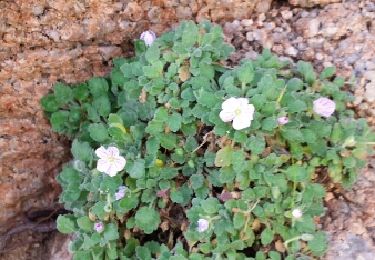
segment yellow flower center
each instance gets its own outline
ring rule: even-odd
[[[115,157],[111,156],[109,158],[108,156],[108,160],[110,163],[114,163],[115,159]]]
[[[234,112],[236,116],[239,116],[241,113],[242,112],[241,109],[237,108],[237,110],[236,108]]]

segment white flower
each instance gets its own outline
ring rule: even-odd
[[[317,114],[323,117],[327,118],[331,116],[334,113],[336,106],[335,102],[330,99],[323,97],[316,99],[313,103],[313,111]]]
[[[277,121],[279,125],[283,125],[288,123],[289,121],[288,117],[284,116],[285,117],[281,117],[277,118]]]
[[[205,232],[209,227],[209,221],[205,219],[199,219],[197,222],[197,228],[198,232]]]
[[[295,209],[294,210],[293,208],[292,215],[294,219],[298,219],[302,218],[303,214],[301,209],[297,208]]]
[[[95,151],[95,152],[99,159],[97,163],[97,170],[101,172],[105,173],[112,177],[114,177],[117,173],[124,169],[126,162],[125,158],[121,156],[119,151],[118,148],[114,147],[109,147],[106,149],[102,146]]]
[[[232,97],[222,102],[222,110],[219,115],[222,121],[227,122],[233,121],[232,125],[235,130],[240,130],[245,128],[250,127],[253,116],[255,109],[253,105],[249,103],[248,99],[244,98],[236,98]]]
[[[127,187],[123,186],[120,186],[118,190],[115,194],[115,200],[119,200],[123,198],[125,195]]]
[[[140,39],[143,40],[148,47],[152,45],[152,44],[156,38],[156,36],[154,32],[150,30],[146,31],[145,31],[141,34]]]

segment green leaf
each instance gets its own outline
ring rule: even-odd
[[[297,78],[293,78],[289,80],[288,81],[286,85],[287,90],[290,91],[294,91],[303,89],[303,81],[301,79]]]
[[[86,232],[92,231],[93,227],[93,224],[89,218],[90,217],[84,216],[77,219],[77,221],[78,227],[84,231],[88,231]]]
[[[237,75],[239,79],[242,83],[248,83],[252,82],[252,81],[254,77],[254,71],[252,63],[248,61],[248,62],[245,63],[241,65],[242,66],[238,69],[237,70]]]
[[[93,140],[98,142],[102,143],[108,139],[109,139],[108,131],[106,126],[104,124],[100,123],[92,123],[94,124],[90,124],[88,128],[90,136]]]
[[[105,224],[105,228],[103,232],[103,236],[106,241],[116,240],[119,239],[119,234],[117,225],[114,224],[114,223],[110,223],[106,225]]]
[[[59,104],[54,95],[50,94],[43,97],[42,97],[41,101],[41,105],[43,109],[47,112],[54,112],[58,110],[59,108]]]
[[[265,118],[262,122],[262,129],[266,131],[271,131],[277,127],[277,122],[275,117],[267,117],[269,118]]]
[[[208,108],[212,109],[216,104],[220,102],[220,99],[217,98],[213,92],[209,92],[204,90],[205,89],[200,89],[199,92],[196,93],[197,102],[202,105]]]
[[[71,152],[72,152],[74,158],[83,161],[90,161],[92,158],[93,151],[92,150],[89,143],[87,142],[81,142],[77,139],[75,139],[72,144]]]
[[[220,203],[217,198],[208,198],[208,199],[201,201],[201,204],[202,208],[205,212],[209,214],[213,214],[217,212],[218,212]]]
[[[95,98],[92,104],[93,104],[93,108],[95,108],[99,115],[105,118],[110,114],[111,110],[111,106],[108,96],[105,95]]]
[[[88,87],[86,83],[82,83],[78,86],[74,88],[73,89],[73,94],[74,98],[80,101],[82,101],[88,98],[89,94],[90,94],[89,91]]]
[[[85,260],[92,259],[91,256],[91,252],[89,251],[75,251],[73,254],[73,260]]]
[[[135,222],[138,227],[143,230],[146,234],[150,234],[151,233],[159,227],[160,221],[160,217],[159,213],[152,208],[144,207],[142,207],[136,212],[135,217]]]
[[[306,110],[307,108],[307,106],[305,102],[299,99],[289,102],[287,106],[288,112],[293,113],[300,113]]]
[[[261,241],[263,245],[267,245],[271,243],[273,240],[274,236],[274,232],[269,228],[266,228],[262,231],[261,236]]]
[[[204,176],[201,174],[193,174],[190,178],[190,182],[192,187],[194,190],[199,188],[203,186],[204,180]]]
[[[143,68],[144,76],[149,77],[147,78],[153,79],[158,78],[162,76],[163,68],[163,63],[160,61],[156,61],[150,66],[144,66]]]
[[[243,213],[242,212],[238,212],[234,214],[233,221],[234,228],[240,230],[243,228],[245,221],[245,217]]]
[[[145,55],[145,59],[150,63],[152,63],[158,61],[160,58],[160,50],[157,44],[153,44],[146,50]]]
[[[231,147],[230,146],[226,146],[224,147],[218,151],[217,151],[215,159],[215,166],[218,167],[223,167],[230,166],[232,162],[232,153],[233,151]]]
[[[105,219],[107,213],[104,211],[104,207],[106,206],[105,202],[101,201],[97,202],[96,202],[94,206],[91,208],[91,212],[97,216],[100,220],[104,220],[104,217]]]
[[[130,177],[137,179],[141,179],[144,178],[145,174],[145,163],[144,159],[137,159],[133,164],[129,172]]]
[[[315,256],[322,256],[326,250],[327,248],[327,241],[325,233],[324,233],[320,231],[314,234],[314,239],[310,241],[308,241],[308,248],[312,251]]]
[[[56,100],[59,104],[66,104],[73,100],[73,93],[71,88],[61,83],[56,83],[54,87],[54,93]]]
[[[312,130],[308,129],[301,129],[302,134],[304,138],[304,141],[308,143],[314,143],[316,141],[316,137],[315,133]]]
[[[176,147],[177,143],[177,138],[175,134],[169,133],[167,134],[161,134],[159,135],[160,141],[161,146],[166,149],[171,150]]]
[[[298,61],[297,64],[297,68],[298,72],[299,72],[303,75],[305,80],[310,84],[311,84],[315,81],[316,77],[316,75],[314,71],[313,67],[310,63],[302,61]]]
[[[62,132],[64,131],[68,121],[69,121],[69,112],[60,110],[61,111],[59,111],[52,113],[50,121],[51,121],[52,129],[57,132]]]
[[[330,78],[335,74],[336,70],[336,68],[334,67],[327,67],[321,72],[320,77],[321,79],[325,79]]]
[[[282,136],[287,140],[293,142],[297,142],[295,141],[303,142],[304,140],[304,138],[300,130],[299,129],[287,128],[283,128],[281,134],[282,132]]]
[[[309,177],[309,175],[305,167],[295,165],[287,168],[285,173],[287,178],[292,181],[298,182],[302,182],[307,180]]]
[[[151,259],[151,254],[150,250],[146,247],[143,247],[140,246],[136,247],[136,255],[137,259],[147,260],[151,260],[152,258]]]
[[[247,139],[244,145],[246,149],[251,151],[252,153],[257,154],[261,154],[264,150],[266,145],[265,140],[263,136],[251,136],[251,137]]]
[[[109,90],[108,82],[103,78],[97,77],[93,77],[95,78],[90,79],[88,83],[88,86],[91,93],[94,97],[107,96],[108,88]]]
[[[172,132],[176,132],[181,129],[182,118],[181,114],[177,113],[174,112],[171,116],[168,117],[168,119],[167,123]]]
[[[60,232],[64,234],[68,234],[73,232],[75,231],[75,227],[74,222],[71,218],[60,215],[57,219],[57,228],[59,231]]]
[[[65,183],[80,183],[80,177],[79,172],[72,168],[68,167],[64,167],[60,174],[59,175],[59,179]]]
[[[172,190],[171,193],[171,200],[176,203],[183,205],[185,205],[189,203],[191,199],[192,192],[190,188],[186,185],[183,186],[176,190]]]
[[[121,199],[119,203],[118,204],[118,208],[117,210],[121,213],[126,213],[133,209],[134,209],[138,206],[139,202],[139,201],[138,197],[132,194],[128,195],[125,198]]]
[[[134,47],[136,54],[136,56],[138,56],[144,53],[146,50],[147,49],[144,41],[142,40],[137,39],[135,40],[134,41]]]

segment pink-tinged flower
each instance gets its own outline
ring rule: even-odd
[[[255,111],[254,105],[250,104],[247,98],[236,98],[232,97],[222,102],[222,110],[219,115],[222,121],[227,122],[233,121],[232,125],[235,130],[241,130],[250,126],[253,119],[253,115]]]
[[[154,32],[150,30],[146,30],[148,31],[145,31],[141,34],[140,39],[144,41],[146,46],[148,46],[148,47],[152,45],[152,44],[156,38],[156,36]]]
[[[284,116],[285,117],[281,117],[277,118],[277,121],[279,125],[284,125],[288,123],[289,121],[288,117]]]
[[[102,222],[98,222],[94,223],[94,230],[99,233],[100,233],[104,230],[104,226]]]
[[[302,210],[298,208],[294,209],[293,208],[292,215],[294,219],[298,219],[302,218],[303,214]]]
[[[221,193],[219,197],[221,201],[222,200],[224,202],[229,200],[233,198],[232,193],[227,191],[225,191]]]
[[[127,187],[123,186],[120,186],[118,190],[115,194],[115,200],[119,200],[123,198],[125,195]]]
[[[313,109],[315,113],[323,117],[327,118],[331,116],[334,113],[336,106],[335,102],[330,99],[323,97],[316,99],[313,103]]]
[[[197,228],[198,232],[205,232],[209,227],[209,221],[205,219],[199,219],[197,222]]]
[[[95,151],[95,152],[99,159],[97,163],[97,170],[101,172],[105,173],[112,177],[113,177],[119,172],[124,169],[126,162],[125,158],[121,156],[120,157],[120,152],[118,148],[114,147],[108,147],[106,150],[103,146],[99,148]]]
[[[156,195],[158,196],[156,197],[163,198],[167,198],[169,193],[169,189],[162,189],[164,190],[157,191]]]

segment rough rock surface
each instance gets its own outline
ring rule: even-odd
[[[323,221],[323,226],[330,236],[330,240],[329,249],[326,255],[326,260],[343,259],[341,260],[366,259],[375,259],[375,199],[375,157],[369,163],[369,167],[361,173],[357,182],[352,190],[329,193],[326,195],[327,215]]]
[[[316,5],[325,5],[331,3],[341,2],[341,0],[289,0],[289,3],[292,5],[304,7],[312,7]]]
[[[56,198],[60,190],[53,179],[62,163],[69,159],[68,143],[52,133],[39,107],[39,99],[48,92],[55,81],[77,82],[85,80],[94,75],[103,75],[108,72],[111,58],[126,54],[130,49],[130,40],[138,37],[141,31],[150,28],[159,34],[175,25],[179,19],[194,19],[199,21],[205,18],[223,24],[227,41],[236,47],[237,51],[231,58],[234,64],[244,57],[253,58],[265,46],[284,58],[295,60],[300,59],[311,61],[318,70],[331,65],[337,66],[338,72],[355,85],[354,92],[356,98],[354,104],[359,115],[366,118],[375,127],[375,26],[373,22],[375,15],[375,4],[372,0],[338,2],[333,0],[288,0],[292,4],[303,7],[312,4],[328,5],[305,10],[298,7],[278,6],[279,2],[274,3],[274,8],[268,12],[272,0],[264,1],[162,0],[121,2],[94,0],[89,2],[68,0],[0,1],[0,134],[0,234],[10,230],[20,223],[28,223],[45,209],[52,210],[56,207]],[[326,259],[375,259],[374,241],[375,237],[374,218],[374,168],[370,167],[361,177],[353,191],[330,195],[332,199],[327,198],[328,216],[323,222],[323,226],[331,235],[331,247]],[[1,254],[2,246],[0,242],[0,259],[63,259],[59,252],[51,250],[49,255],[42,253],[52,246],[47,243],[43,227],[20,231],[7,242],[7,251]],[[9,247],[17,237],[25,238],[17,249]],[[60,236],[55,243],[66,243],[65,237]],[[357,81],[351,80],[353,71]]]

